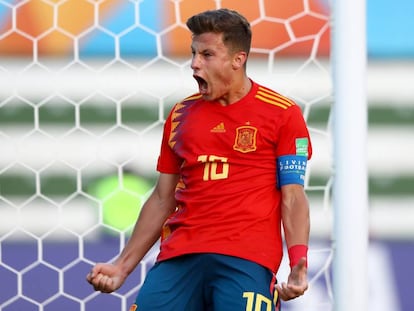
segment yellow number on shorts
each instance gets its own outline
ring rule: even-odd
[[[263,304],[265,308],[264,311],[271,311],[272,309],[272,301],[268,298],[264,296],[261,294],[257,294],[253,292],[244,292],[242,297],[247,299],[246,304],[246,311],[262,311]],[[253,308],[254,305],[254,310]]]

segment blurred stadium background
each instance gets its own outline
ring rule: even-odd
[[[94,262],[110,260],[116,256],[128,237],[131,219],[138,211],[127,207],[139,206],[156,179],[155,168],[163,120],[172,104],[196,90],[188,63],[190,37],[182,23],[193,13],[219,5],[239,10],[252,21],[254,37],[251,63],[248,68],[251,77],[292,97],[301,105],[313,134],[315,153],[308,182],[312,213],[310,272],[313,281],[308,295],[285,306],[285,310],[332,310],[330,275],[332,221],[329,196],[332,168],[330,121],[332,94],[330,51],[329,0],[171,1],[165,0],[149,1],[108,0],[96,2],[81,0],[54,1],[40,0],[0,1],[0,310],[9,311],[33,310],[126,310],[134,298],[144,274],[154,259],[156,248],[117,294],[97,296],[83,279]],[[414,271],[410,268],[414,259],[414,139],[414,19],[414,3],[410,0],[401,0],[392,4],[384,0],[367,0],[368,56],[367,90],[369,105],[368,159],[370,207],[370,310],[414,311],[411,287]],[[282,269],[281,278],[288,272]]]

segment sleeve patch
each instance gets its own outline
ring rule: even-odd
[[[304,185],[305,180],[305,176],[307,164],[307,156],[303,155],[285,155],[287,156],[282,156],[277,159],[277,173],[278,187],[290,184],[297,184]]]
[[[296,143],[296,155],[301,156],[308,156],[308,144],[309,146],[308,138],[296,138],[295,145]]]

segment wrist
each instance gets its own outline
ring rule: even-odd
[[[290,247],[289,246],[288,252],[290,267],[292,268],[297,265],[299,261],[301,258],[305,258],[306,260],[305,266],[307,267],[307,258],[308,246],[303,244],[298,244]]]
[[[134,267],[133,263],[129,262],[126,258],[122,257],[118,257],[113,263],[114,266],[126,277],[133,271]]]

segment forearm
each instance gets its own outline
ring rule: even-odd
[[[142,209],[131,236],[127,244],[114,264],[119,266],[121,270],[128,274],[132,272],[145,255],[160,237],[162,227],[167,219],[176,208],[176,202],[174,197],[175,187],[178,180],[178,175],[161,174],[154,191],[145,203]]]
[[[293,184],[282,187],[282,204],[281,206],[282,220],[285,236],[286,245],[288,250],[289,260],[291,268],[292,268],[302,261],[306,268],[307,265],[307,256],[310,227],[309,204],[305,193],[302,186]],[[304,262],[302,258],[306,259]]]
[[[291,216],[286,215],[284,222],[283,220],[285,238],[286,244],[288,248],[295,245],[308,245],[309,237],[310,226],[309,215],[304,211],[299,211],[299,207],[296,213]],[[304,209],[302,206],[300,209]]]
[[[282,219],[285,237],[286,244],[288,248],[295,245],[308,245],[310,228],[309,205],[306,195],[303,191],[295,191],[293,195],[285,195],[282,201]]]
[[[116,265],[119,265],[126,274],[130,274],[135,268],[146,254],[159,238],[164,223],[170,213],[166,213],[166,211],[161,208],[156,208],[150,204],[146,204],[143,208],[133,230],[132,234],[125,247],[115,262]]]

